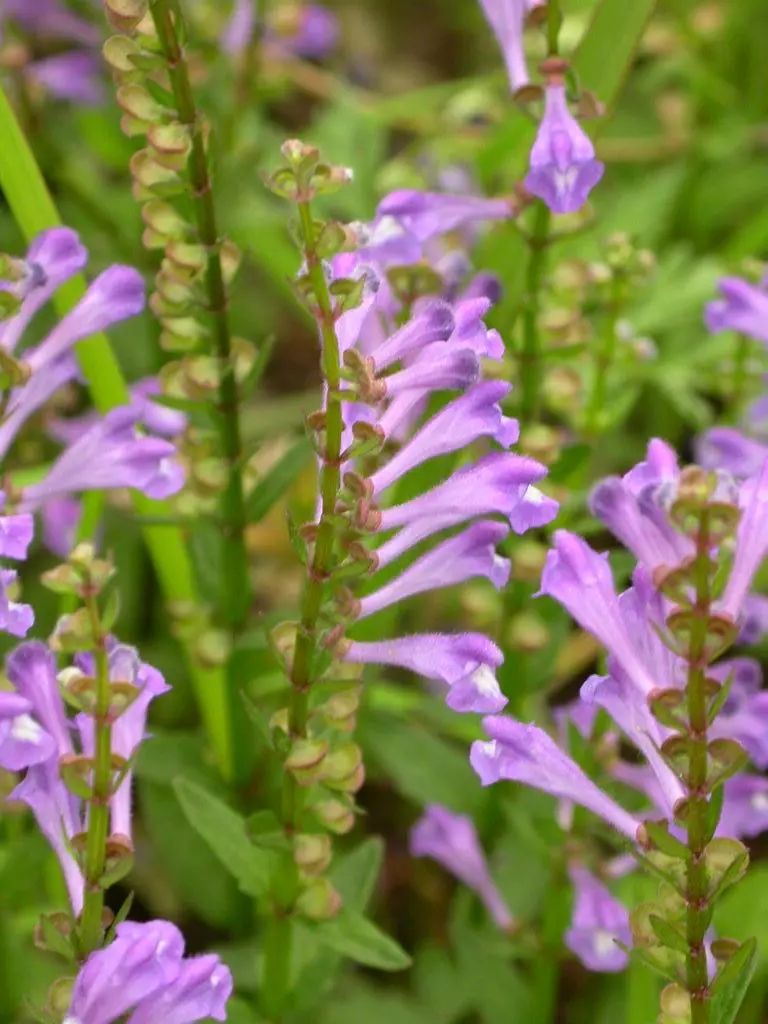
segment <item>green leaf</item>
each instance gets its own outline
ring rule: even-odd
[[[730,960],[719,971],[712,985],[712,999],[711,1024],[732,1024],[745,997],[757,963],[757,941],[753,938],[743,944]]]
[[[308,439],[302,438],[280,458],[257,485],[247,500],[246,514],[249,522],[254,523],[260,521],[289,489],[310,460],[312,453],[312,447]]]
[[[395,940],[385,934],[374,924],[359,913],[345,907],[336,918],[318,925],[314,932],[321,943],[336,952],[367,966],[386,971],[397,971],[405,969],[411,965],[411,958]]]
[[[655,7],[657,0],[632,0],[631,4],[624,0],[601,0],[595,11],[586,33],[574,56],[573,65],[581,79],[583,86],[595,92],[600,100],[610,108],[615,102],[632,64],[636,50]]]
[[[241,890],[248,895],[259,897],[265,895],[269,888],[273,858],[268,852],[253,845],[248,838],[245,819],[225,803],[201,787],[184,778],[174,780],[173,786],[187,820],[208,845],[220,862],[237,881]]]
[[[334,864],[330,874],[331,880],[343,898],[344,906],[357,911],[363,911],[367,906],[373,894],[379,876],[384,855],[384,841],[376,836],[368,838],[353,850],[338,859]]]

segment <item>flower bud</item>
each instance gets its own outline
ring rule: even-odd
[[[61,977],[54,982],[48,990],[46,1007],[53,1020],[64,1020],[70,1007],[75,979],[74,977]]]
[[[342,900],[340,895],[327,878],[318,878],[312,880],[300,894],[296,903],[296,908],[299,913],[311,920],[318,921],[330,920],[338,914],[342,905]]]
[[[352,807],[340,799],[329,799],[313,804],[312,811],[318,820],[330,831],[339,835],[345,834],[353,829],[355,822],[355,816]]]
[[[147,133],[147,140],[154,151],[156,160],[163,166],[171,170],[179,171],[185,168],[191,147],[191,141],[188,127],[178,122],[152,124]]]
[[[329,746],[325,740],[299,739],[293,744],[284,765],[293,775],[299,785],[307,786],[325,778],[325,761],[328,754]]]
[[[110,887],[123,878],[132,870],[134,859],[133,845],[129,837],[117,833],[107,839],[105,869],[98,883],[105,888]]]
[[[295,863],[306,875],[321,875],[329,866],[332,856],[332,844],[329,836],[318,834],[299,834],[294,837],[294,847],[293,854]]]
[[[93,795],[92,784],[91,780],[93,767],[92,759],[83,755],[63,755],[59,760],[59,773],[63,783],[72,794],[86,800],[90,800]]]
[[[138,26],[147,13],[148,7],[147,0],[104,0],[105,13],[110,25],[118,31],[125,32],[130,32]]]

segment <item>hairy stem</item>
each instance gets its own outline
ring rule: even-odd
[[[84,957],[101,945],[103,937],[104,888],[102,883],[106,862],[106,849],[109,832],[109,802],[112,790],[111,724],[109,719],[110,699],[109,664],[96,596],[92,594],[86,600],[95,643],[93,654],[94,658],[96,689],[96,704],[94,716],[94,743],[92,793],[89,810],[84,869],[85,881],[84,903],[81,920],[80,941],[81,952]]]
[[[708,879],[704,854],[708,838],[707,741],[706,644],[712,597],[709,558],[709,536],[708,513],[703,512],[697,542],[695,574],[696,601],[688,657],[689,668],[686,691],[689,723],[690,757],[687,783],[688,789],[687,836],[690,855],[687,866],[686,891],[687,904],[686,931],[688,950],[686,961],[687,984],[691,999],[691,1024],[709,1024],[709,1006],[708,975],[704,940],[711,916],[708,897]]]
[[[541,361],[541,340],[539,328],[540,296],[546,262],[547,249],[551,215],[547,206],[543,202],[536,200],[533,230],[528,240],[530,250],[526,276],[523,316],[523,340],[520,358],[521,394],[521,415],[525,424],[535,421],[539,416],[542,368]]]
[[[316,230],[309,203],[298,203],[300,236],[313,297],[313,311],[319,330],[322,348],[322,373],[326,388],[324,403],[325,442],[321,462],[319,484],[321,507],[313,554],[308,566],[300,606],[300,617],[290,675],[291,685],[288,708],[288,726],[291,739],[296,740],[307,736],[310,694],[313,682],[313,664],[318,646],[318,621],[328,580],[334,566],[336,537],[333,519],[341,481],[342,405],[338,396],[341,382],[340,353],[331,298],[321,261],[316,249]],[[265,1006],[270,1013],[278,1013],[283,1003],[290,976],[291,941],[291,922],[283,907],[276,906],[268,926],[264,954],[263,982]],[[299,827],[303,804],[303,792],[291,774],[286,771],[283,782],[283,822],[287,834],[293,835]]]

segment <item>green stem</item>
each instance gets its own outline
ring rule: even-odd
[[[29,243],[42,231],[60,225],[61,221],[33,153],[2,88],[0,89],[0,187],[18,225]],[[153,526],[144,528],[142,532],[166,600],[186,605],[199,603],[196,581],[182,532],[176,527]],[[232,745],[226,702],[226,686],[221,670],[201,667],[188,646],[185,651],[201,715],[222,774],[231,775]],[[127,387],[107,337],[102,333],[79,342],[76,348],[76,357],[96,409],[103,413],[128,401]],[[77,276],[59,288],[52,301],[60,317],[64,315],[82,298],[86,286],[83,277]],[[171,514],[166,503],[154,502],[136,491],[133,504],[140,515],[146,517]]]
[[[537,199],[535,209],[533,229],[528,241],[530,251],[526,275],[523,317],[523,343],[520,357],[521,397],[521,415],[525,425],[538,419],[540,407],[540,397],[542,369],[541,362],[541,341],[539,327],[540,299],[546,260],[551,214],[547,206]]]
[[[227,463],[227,481],[222,493],[220,507],[223,538],[223,557],[220,601],[224,621],[235,630],[241,628],[247,617],[250,604],[250,586],[245,538],[246,516],[241,465],[243,456],[239,415],[239,399],[228,319],[227,296],[221,261],[221,238],[218,232],[214,200],[203,131],[203,125],[197,111],[184,51],[176,28],[182,15],[177,0],[152,0],[151,12],[166,62],[179,120],[189,130],[191,141],[188,171],[198,235],[207,255],[205,278],[207,308],[220,374],[217,421],[219,425],[221,451]]]
[[[559,0],[547,0],[547,44],[549,56],[557,56],[559,53],[559,34],[562,22],[562,17]]]
[[[109,832],[109,802],[112,792],[111,724],[109,719],[110,691],[109,664],[96,596],[91,594],[86,600],[95,641],[94,655],[96,690],[96,704],[94,716],[94,731],[93,781],[88,820],[84,871],[85,879],[84,902],[81,920],[80,939],[81,954],[85,957],[101,945],[103,937],[104,888],[102,883],[106,862],[106,849]]]
[[[291,686],[288,710],[288,725],[293,740],[306,737],[314,660],[318,645],[318,621],[328,580],[333,568],[336,537],[333,519],[341,480],[340,462],[343,429],[342,406],[338,395],[341,382],[341,364],[332,303],[321,260],[316,250],[316,230],[309,203],[298,203],[299,225],[308,276],[314,299],[314,314],[321,338],[323,379],[327,386],[325,401],[325,445],[320,472],[321,513],[312,558],[307,570],[300,608],[300,617],[290,675]],[[285,995],[267,987],[288,982],[291,953],[291,922],[281,907],[275,913],[283,915],[270,924],[273,941],[267,941],[264,953],[264,999],[271,1012],[278,1012]],[[289,772],[285,772],[283,784],[283,822],[288,836],[293,835],[299,827],[303,805],[303,792]]]
[[[709,554],[710,547],[708,513],[703,512],[700,523],[695,570],[696,601],[688,655],[689,666],[686,692],[689,722],[690,756],[687,784],[688,788],[687,836],[690,855],[687,863],[686,892],[687,903],[686,928],[688,951],[686,962],[687,985],[691,998],[691,1024],[709,1024],[709,1006],[708,975],[704,940],[711,916],[708,897],[708,879],[704,852],[708,840],[707,741],[706,643],[712,599]]]
[[[732,391],[732,398],[734,409],[734,413],[738,414],[741,403],[744,399],[748,378],[747,367],[750,345],[749,339],[744,334],[738,334],[736,342],[736,347],[734,355],[734,365]]]

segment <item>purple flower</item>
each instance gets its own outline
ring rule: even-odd
[[[127,1016],[127,1024],[190,1024],[210,1017],[220,1021],[226,1020],[226,1005],[233,989],[230,971],[213,955],[184,958],[184,939],[176,926],[167,921],[155,920],[140,924],[125,922],[117,926],[115,939],[110,945],[91,954],[81,968],[74,985],[70,1007],[63,1024],[111,1024]]]
[[[9,596],[9,590],[16,585],[18,578],[17,571],[8,569],[0,569],[0,629],[17,637],[25,637],[34,622],[34,613],[31,606],[12,600]]]
[[[542,199],[554,213],[568,213],[578,211],[587,200],[590,190],[602,179],[604,164],[596,159],[593,144],[569,110],[564,85],[560,82],[551,82],[546,86],[544,115],[530,155],[530,169],[524,183],[528,191]]]
[[[19,561],[26,559],[28,548],[33,538],[34,525],[32,516],[27,514],[0,516],[0,556]],[[0,490],[0,508],[5,503],[5,494]]]
[[[452,335],[455,325],[454,314],[449,304],[441,301],[430,301],[416,307],[414,313],[404,325],[382,343],[377,346],[372,354],[376,371],[380,372],[404,358],[425,350],[429,351],[428,347],[447,340]],[[434,346],[433,352],[440,351]]]
[[[37,764],[30,767],[21,783],[11,792],[11,799],[21,801],[30,808],[40,829],[54,852],[61,866],[73,911],[77,915],[81,913],[83,902],[84,878],[70,851],[70,843],[73,837],[83,830],[84,824],[77,810],[74,799],[59,778],[57,762],[50,761],[43,764]]]
[[[484,295],[474,297],[464,297],[455,304],[455,328],[450,338],[451,342],[464,347],[470,347],[481,357],[493,359],[501,359],[505,352],[504,344],[498,332],[487,328],[483,319],[491,307],[493,301]]]
[[[536,0],[480,0],[487,19],[497,38],[502,50],[507,69],[511,89],[513,93],[530,83],[524,51],[524,23],[529,10],[538,5]]]
[[[175,461],[176,449],[171,442],[139,433],[137,428],[138,412],[130,407],[120,407],[109,412],[59,456],[41,483],[31,485],[24,490],[20,506],[25,511],[34,510],[53,497],[89,490],[131,487],[154,499],[165,498],[177,492],[183,484],[184,475],[182,467]]]
[[[565,937],[566,945],[589,970],[600,972],[617,972],[624,969],[628,961],[628,955],[617,943],[632,946],[628,912],[616,899],[607,887],[582,867],[571,867],[569,873],[574,889],[575,899],[571,923]]]
[[[269,38],[283,49],[298,56],[310,59],[322,60],[330,54],[337,44],[339,33],[339,25],[335,14],[322,5],[315,3],[304,3],[298,9],[296,23],[292,31],[271,32]]]
[[[768,597],[756,594],[748,594],[742,604],[741,631],[737,642],[744,645],[753,645],[759,643],[768,633]]]
[[[371,477],[374,493],[380,494],[407,472],[429,459],[461,449],[483,436],[492,437],[505,449],[517,440],[519,431],[516,421],[504,416],[498,403],[510,392],[510,386],[502,381],[481,381],[435,414],[389,461]],[[383,426],[387,419],[386,412],[379,422]]]
[[[513,918],[492,878],[472,820],[468,817],[454,813],[441,805],[431,804],[425,810],[425,814],[412,828],[410,836],[410,846],[413,856],[428,857],[436,861],[479,896],[500,929],[508,930],[513,923]]]
[[[245,51],[252,40],[256,25],[256,19],[255,0],[235,0],[231,15],[220,36],[220,42],[223,49],[226,53],[237,55]]]
[[[507,528],[498,522],[482,521],[474,524],[456,536],[444,541],[412,563],[398,577],[362,599],[359,603],[359,618],[365,618],[393,604],[429,590],[442,588],[479,577],[486,577],[498,590],[506,584],[510,571],[510,562],[496,554],[495,547],[507,534]]]
[[[27,72],[32,80],[41,85],[55,97],[81,105],[96,106],[103,102],[105,93],[101,73],[101,63],[96,52],[92,53],[84,50],[72,50],[34,61],[27,66]]]
[[[503,780],[519,782],[587,808],[634,842],[640,823],[597,787],[571,759],[559,749],[549,735],[535,725],[526,725],[508,716],[493,716],[485,718],[483,723],[490,740],[473,742],[470,758],[471,764],[484,786]]]
[[[132,758],[147,734],[146,725],[149,706],[154,699],[170,690],[160,672],[149,664],[140,661],[136,649],[115,643],[109,651],[109,663],[110,681],[128,683],[139,691],[137,696],[123,713],[114,722],[112,730],[112,752],[128,760]],[[112,833],[132,838],[131,812],[133,771],[128,771],[110,803]],[[90,753],[93,748],[93,720],[85,715],[78,715],[77,722],[84,751]],[[82,656],[77,659],[78,666],[89,675],[93,672],[93,662],[91,656]]]
[[[55,741],[40,725],[31,713],[33,709],[31,702],[16,693],[0,692],[0,767],[7,771],[16,772],[46,761],[57,751]]]
[[[447,685],[446,704],[457,712],[496,713],[508,703],[500,690],[494,672],[503,662],[503,654],[494,643],[482,634],[466,633],[456,635],[436,634],[422,634],[374,642],[349,641],[343,650],[343,660],[355,663],[395,666],[409,670],[428,679]]]
[[[714,333],[726,330],[733,330],[768,343],[768,292],[763,285],[754,285],[740,278],[732,277],[725,277],[719,280],[719,290],[722,298],[709,303],[706,308],[705,319],[707,328]]]
[[[52,38],[65,39],[91,46],[98,46],[101,40],[101,33],[94,24],[66,9],[65,5],[55,0],[36,0],[32,3],[27,0],[4,0],[2,14],[13,19],[30,32]]]
[[[705,432],[696,439],[696,456],[698,464],[707,469],[724,470],[739,478],[745,478],[758,474],[768,458],[768,446],[747,436],[736,428],[730,427],[714,427]]]
[[[432,192],[416,190],[400,190],[389,194],[380,203],[377,209],[377,219],[391,218],[405,232],[422,245],[432,239],[480,222],[508,219],[512,216],[512,207],[507,199],[489,199],[482,197],[444,192]]]
[[[723,683],[730,679],[731,685],[726,701],[710,728],[710,735],[714,738],[718,737],[735,739],[746,749],[755,765],[764,771],[768,766],[768,691],[761,690],[762,672],[759,663],[750,658],[733,658],[719,663],[710,670],[710,676]]]
[[[768,459],[761,468],[760,475],[741,484],[739,495],[739,505],[741,509],[741,518],[737,529],[735,553],[730,574],[720,605],[721,609],[738,621],[753,579],[768,552]]]
[[[402,527],[397,534],[377,549],[378,564],[386,565],[425,538],[473,518],[497,513],[506,517],[518,534],[551,521],[557,513],[557,504],[542,495],[530,484],[546,476],[546,468],[534,460],[511,453],[496,452],[488,455],[474,464],[460,470],[431,490],[405,503],[381,511],[380,532]]]
[[[55,657],[45,645],[37,640],[18,645],[6,658],[6,673],[17,694],[30,703],[32,713],[47,734],[53,738],[57,757],[74,753],[64,705],[57,680]]]
[[[82,506],[80,501],[67,495],[63,495],[49,499],[41,507],[42,531],[42,539],[45,546],[52,552],[63,559],[67,558],[76,541],[77,528],[81,518]]]
[[[599,639],[642,692],[648,693],[661,683],[650,674],[637,647],[637,640],[626,623],[616,591],[607,557],[596,553],[580,536],[559,529],[554,536],[554,548],[549,551],[542,576],[540,593],[551,596],[561,604],[582,627]]]
[[[726,781],[723,809],[717,832],[717,835],[747,838],[752,838],[768,830],[768,777],[742,774]]]
[[[471,348],[456,348],[439,342],[426,347],[410,365],[383,378],[386,388],[386,398],[392,398],[407,391],[419,391],[456,390],[467,388],[478,380],[479,372],[479,362],[476,354]]]
[[[626,677],[613,678],[593,675],[582,686],[581,697],[585,702],[601,706],[622,730],[626,736],[642,753],[656,776],[663,799],[665,814],[672,817],[674,805],[685,796],[685,790],[658,750],[668,734],[655,720],[648,707],[647,700],[637,690]]]

